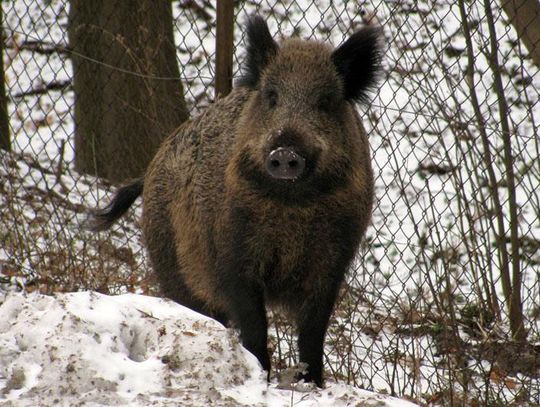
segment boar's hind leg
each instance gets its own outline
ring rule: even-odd
[[[166,297],[197,312],[215,319],[224,325],[228,323],[227,318],[222,313],[210,311],[205,303],[194,296],[191,290],[186,284],[180,271],[176,253],[174,235],[168,219],[161,217],[159,219],[155,218],[145,226],[145,235],[146,243],[153,269],[158,280],[162,294]]]

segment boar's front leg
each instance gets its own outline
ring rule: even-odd
[[[256,284],[246,280],[241,277],[238,269],[230,271],[236,274],[227,278],[223,285],[223,292],[226,296],[229,307],[228,311],[229,317],[233,323],[240,331],[240,337],[244,347],[257,357],[264,370],[270,373],[270,360],[267,345],[267,321],[264,300],[264,294],[262,289]]]
[[[257,358],[262,366],[268,373],[269,379],[271,365],[267,347],[268,329],[263,288],[261,283],[250,277],[257,274],[248,272],[254,267],[253,261],[247,254],[245,239],[249,235],[250,225],[250,212],[244,208],[234,207],[231,212],[228,224],[223,235],[227,237],[222,240],[225,244],[218,253],[216,264],[221,271],[218,276],[221,294],[227,305],[226,313],[233,325],[240,330],[240,336],[243,346]]]
[[[323,383],[322,373],[323,371],[323,356],[324,340],[330,317],[333,309],[337,294],[342,278],[336,276],[325,285],[324,289],[320,289],[305,300],[298,318],[298,345],[300,356],[300,362],[307,364],[307,371],[298,377],[308,382],[314,382],[318,387],[322,387]]]

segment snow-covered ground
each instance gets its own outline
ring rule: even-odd
[[[171,301],[133,294],[108,296],[92,292],[79,292],[52,296],[11,294],[0,307],[0,405],[25,406],[150,406],[334,406],[413,407],[412,403],[329,381],[324,389],[279,389],[276,379],[269,384],[255,357],[240,346],[236,333],[213,320],[196,313]]]

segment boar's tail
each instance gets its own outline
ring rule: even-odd
[[[133,203],[141,194],[143,190],[143,179],[140,178],[118,189],[110,203],[104,208],[92,211],[86,223],[85,227],[90,230],[95,232],[105,230],[107,229],[126,212]]]

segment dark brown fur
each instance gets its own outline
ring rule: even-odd
[[[364,99],[366,91],[372,84],[378,64],[377,29],[367,28],[336,51],[321,43],[289,39],[278,45],[272,40],[264,22],[256,17],[248,25],[247,71],[237,88],[227,97],[218,101],[200,116],[182,126],[164,142],[145,174],[143,192],[143,230],[150,257],[164,294],[182,304],[216,318],[224,323],[231,322],[240,329],[242,341],[268,371],[270,367],[267,345],[266,304],[278,306],[286,310],[298,326],[300,359],[309,365],[304,378],[322,386],[322,351],[325,332],[338,290],[370,220],[373,196],[373,179],[368,141],[353,102]],[[265,157],[278,146],[293,146],[306,160],[306,171],[296,180],[273,179],[264,168]]]

